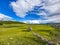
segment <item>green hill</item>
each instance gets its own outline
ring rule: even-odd
[[[22,22],[12,21],[3,21],[1,22],[0,21],[0,25],[2,23],[3,24],[26,24]]]
[[[27,24],[19,22],[5,21],[1,23],[5,24],[3,25],[1,25],[0,28],[0,45],[46,45],[46,42],[41,40],[41,39],[35,36],[34,36],[32,32],[34,32],[41,36],[47,40],[49,41],[53,41],[54,43],[58,43],[56,42],[60,43],[59,40],[60,42],[60,29],[54,27],[50,24]],[[32,31],[29,32],[28,29],[29,26],[32,27]]]

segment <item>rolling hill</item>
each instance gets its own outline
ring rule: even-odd
[[[45,39],[49,41],[51,41],[55,43],[53,44],[59,43],[60,44],[59,40],[60,42],[60,29],[54,27],[53,24],[27,24],[19,22],[5,21],[1,23],[3,23],[3,25],[0,25],[0,45],[46,45],[46,42],[42,40],[36,36],[31,32],[33,32],[41,36]],[[29,26],[32,28],[32,31],[29,31],[27,30]]]

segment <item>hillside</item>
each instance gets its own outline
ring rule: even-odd
[[[60,44],[59,40],[60,42],[60,29],[56,28],[49,24],[27,24],[16,22],[18,23],[14,22],[9,22],[9,24],[7,20],[7,22],[2,22],[5,24],[1,26],[0,27],[0,45],[46,45],[46,42],[41,40],[41,39],[35,36],[34,36],[32,32],[34,32],[39,35],[43,37],[44,38],[49,41],[53,41],[55,44],[58,43]],[[28,29],[29,26],[32,27],[32,31],[29,32]]]
[[[0,23],[7,24],[26,24],[22,22],[12,21],[4,21],[0,22]]]

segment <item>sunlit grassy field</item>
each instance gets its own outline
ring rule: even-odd
[[[0,45],[46,45],[46,43],[32,34],[32,32],[33,31],[34,32],[40,35],[46,39],[50,41],[54,41],[55,43],[58,39],[60,42],[60,37],[58,37],[60,33],[58,32],[60,32],[59,29],[57,29],[51,26],[52,25],[40,24],[29,24],[31,25],[27,24],[3,24],[5,25],[0,25]],[[28,26],[32,27],[32,29],[33,30],[29,32],[27,30]]]

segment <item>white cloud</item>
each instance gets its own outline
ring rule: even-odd
[[[26,12],[31,11],[29,10],[33,10],[34,6],[39,6],[43,5],[44,6],[40,9],[44,9],[46,10],[38,13],[36,14],[40,16],[43,15],[43,17],[47,19],[48,20],[42,20],[42,22],[60,22],[60,17],[59,19],[60,15],[60,0],[18,0],[15,2],[11,2],[11,7],[12,5],[13,9],[17,16],[21,17],[25,17],[26,16]],[[34,23],[32,22],[36,23],[34,22],[38,23],[37,22],[39,23],[39,21],[32,20],[31,22]],[[40,3],[43,2],[45,3]],[[41,20],[40,19],[40,21],[41,21]],[[29,22],[30,22],[30,21],[29,20]]]
[[[60,23],[60,15],[54,15],[56,16],[47,17],[47,20],[29,20],[23,21],[24,23],[35,24],[47,23]]]
[[[12,5],[13,9],[17,16],[21,17],[25,17],[26,16],[26,12],[27,12],[33,9],[35,5],[36,6],[40,5],[41,1],[39,0],[18,0],[15,2],[11,2],[11,7]]]
[[[52,5],[45,6],[45,9],[48,10],[49,14],[48,12],[48,15],[55,15],[60,13],[60,3],[54,3],[56,4]]]
[[[43,12],[42,13],[37,13],[41,15],[41,14],[45,17],[44,18],[48,19],[43,21],[44,22],[49,22],[60,23],[60,0],[44,0],[43,8],[47,11],[47,13]]]
[[[22,22],[25,22],[23,23],[34,24],[40,24],[42,22],[39,20],[27,20]]]
[[[47,18],[47,20],[45,21],[49,22],[60,23],[60,0],[46,0],[45,5],[44,5],[46,10],[48,11]]]
[[[0,21],[3,21],[12,20],[13,18],[5,15],[1,13],[0,14]]]
[[[60,23],[60,15],[56,15],[51,17],[48,17],[47,21],[46,19],[45,22],[51,22],[56,23]]]

